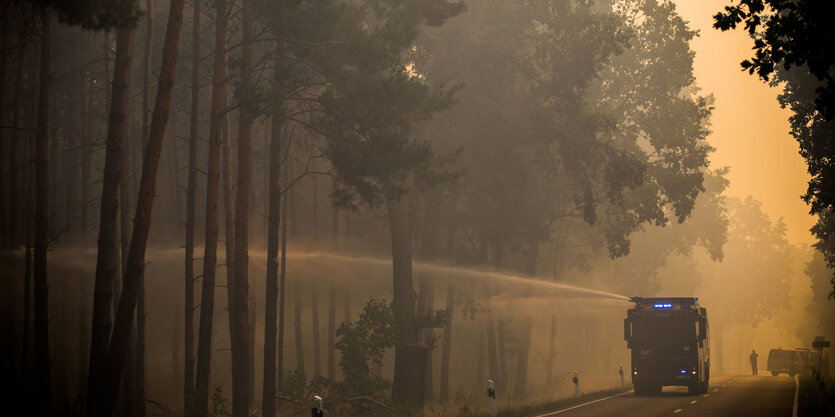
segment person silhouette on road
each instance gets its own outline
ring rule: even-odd
[[[757,362],[758,354],[752,348],[752,352],[749,358],[749,363],[751,364],[752,374],[752,375],[757,376],[758,374],[757,366]]]

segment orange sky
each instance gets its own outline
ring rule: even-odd
[[[697,82],[704,92],[714,94],[716,100],[712,121],[712,134],[708,140],[717,149],[710,160],[713,167],[730,166],[730,185],[728,193],[733,196],[752,196],[761,202],[771,219],[783,217],[788,229],[788,236],[791,243],[809,244],[814,241],[807,230],[814,224],[814,218],[808,214],[808,208],[799,196],[805,192],[808,177],[804,160],[799,156],[797,143],[789,134],[788,111],[780,108],[776,100],[779,89],[769,87],[756,77],[740,70],[739,62],[750,55],[752,42],[745,31],[721,32],[712,28],[712,16],[730,2],[729,0],[675,0],[680,14],[690,23],[690,27],[699,30],[700,36],[692,41],[692,46],[696,53],[694,66]]]

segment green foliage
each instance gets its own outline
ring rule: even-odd
[[[226,410],[226,400],[223,396],[221,386],[216,386],[212,397],[211,414],[214,416],[223,416],[229,414]]]
[[[699,94],[694,82],[690,42],[694,36],[671,2],[623,0],[606,3],[537,0],[525,2],[503,1],[472,1],[468,6],[468,12],[420,39],[415,70],[430,81],[464,84],[453,108],[435,117],[427,127],[435,148],[465,149],[458,163],[466,167],[459,213],[473,244],[473,262],[484,263],[491,257],[498,268],[513,252],[532,256],[541,242],[559,241],[578,220],[593,226],[592,232],[600,235],[612,258],[629,254],[629,235],[647,225],[666,225],[671,217],[681,222],[692,212],[697,196],[704,191],[703,182],[711,149],[705,138],[713,99]]]
[[[796,67],[804,67],[822,83],[815,91],[816,95],[814,99],[816,109],[821,112],[826,120],[831,120],[835,114],[835,80],[832,68],[835,63],[835,51],[832,47],[834,39],[831,23],[832,11],[830,2],[821,0],[740,0],[725,7],[724,12],[716,13],[714,27],[723,31],[733,29],[742,23],[754,42],[754,56],[741,62],[742,68],[766,81],[781,67],[786,70]]]
[[[304,400],[307,386],[307,379],[303,370],[296,369],[285,375],[283,383],[283,393],[291,398],[298,400]]]
[[[339,364],[345,377],[345,381],[333,383],[333,388],[345,396],[376,396],[391,389],[391,382],[371,373],[372,365],[382,366],[382,359],[387,350],[393,347],[397,339],[397,329],[392,308],[385,300],[376,300],[372,298],[365,305],[356,322],[344,321],[336,331],[337,341],[335,346],[341,353]],[[446,321],[446,312],[442,310],[435,310],[432,315],[415,315],[418,327],[442,328]]]
[[[724,250],[726,259],[712,271],[716,283],[720,283],[721,288],[708,288],[708,291],[717,295],[709,301],[712,308],[720,312],[732,322],[745,325],[755,325],[762,320],[772,317],[779,308],[788,304],[791,278],[796,272],[795,265],[786,260],[798,259],[800,250],[788,243],[785,225],[781,219],[771,220],[763,210],[762,203],[750,197],[744,199],[729,198],[727,202],[729,220],[728,241]]]
[[[343,322],[336,332],[337,339],[336,348],[342,352],[339,363],[345,377],[340,388],[347,395],[376,395],[391,388],[390,382],[372,374],[371,369],[372,362],[381,365],[383,356],[386,350],[394,346],[396,338],[393,312],[385,300],[376,300],[372,299],[368,301],[356,322]]]
[[[413,171],[430,165],[433,155],[429,144],[414,137],[415,125],[450,105],[454,89],[429,83],[410,72],[406,54],[423,26],[436,26],[465,9],[463,3],[443,0],[368,0],[353,2],[334,0],[301,0],[277,4],[267,1],[259,2],[260,14],[276,36],[285,40],[285,49],[280,52],[286,58],[283,70],[287,83],[275,89],[276,103],[297,105],[307,109],[303,118],[290,116],[292,120],[303,124],[322,137],[321,151],[331,162],[337,183],[333,198],[337,205],[354,206],[358,203],[379,204],[384,196],[399,197],[405,190],[405,178]],[[294,102],[298,97],[304,97],[304,101]]]
[[[474,409],[477,401],[474,394],[464,391],[463,387],[459,387],[455,395],[455,403],[457,407],[457,417],[469,417],[474,415]]]
[[[806,192],[803,197],[804,201],[810,205],[811,212],[818,215],[818,221],[811,230],[812,234],[817,240],[815,247],[822,255],[827,264],[831,268],[835,267],[835,223],[832,213],[835,201],[835,148],[832,139],[835,134],[835,120],[827,120],[821,112],[813,104],[818,90],[823,83],[800,67],[785,71],[778,71],[774,82],[783,85],[783,92],[778,98],[782,107],[790,109],[792,113],[789,119],[792,136],[798,141],[801,156],[806,160],[810,178]],[[835,289],[835,277],[831,283]]]
[[[466,320],[474,320],[477,313],[487,310],[482,307],[480,303],[476,302],[472,296],[459,294],[455,300],[455,304],[461,307],[462,318]]]

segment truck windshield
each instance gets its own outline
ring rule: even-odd
[[[686,343],[696,341],[698,325],[696,321],[691,317],[660,316],[651,316],[649,317],[638,317],[633,320],[632,325],[632,336],[635,341],[639,343]]]

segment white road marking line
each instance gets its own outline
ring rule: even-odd
[[[537,417],[546,417],[555,415],[586,406],[592,404],[603,401],[613,398],[629,394],[633,392],[631,389],[630,391],[617,394],[592,401],[580,404],[575,406],[536,416]]]
[[[710,394],[705,394],[704,393],[703,398],[707,398]]]
[[[724,384],[720,387],[727,387],[727,384]]]
[[[683,410],[682,409],[678,409],[673,412],[674,414],[679,413]]]
[[[797,417],[798,407],[799,385],[799,380],[797,375],[795,375],[795,384],[796,386],[794,398],[793,407],[792,417]]]
[[[715,388],[713,391],[714,393],[717,392],[718,392],[718,388]]]
[[[690,403],[691,405],[697,403],[697,400],[694,400],[690,401]]]

